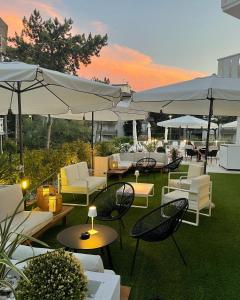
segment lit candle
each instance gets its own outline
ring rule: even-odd
[[[56,195],[49,195],[49,211],[52,212],[56,212]]]
[[[49,186],[43,186],[43,198],[45,195],[49,195]]]
[[[94,231],[93,224],[93,220],[95,216],[96,218],[97,214],[97,210],[96,206],[90,206],[89,209],[88,213],[88,217],[91,217],[92,225],[92,226],[91,230],[87,231],[92,235],[95,234],[99,231],[95,230]]]

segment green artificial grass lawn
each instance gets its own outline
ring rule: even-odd
[[[240,175],[224,174],[210,174],[213,182],[213,201],[217,207],[212,210],[212,217],[201,216],[199,228],[183,223],[175,236],[183,252],[188,265],[184,266],[171,239],[156,243],[149,243],[141,241],[136,261],[134,275],[130,277],[130,269],[136,241],[129,236],[130,229],[139,218],[150,210],[161,204],[161,187],[167,183],[167,173],[162,177],[158,174],[139,176],[139,182],[149,182],[155,184],[155,196],[149,199],[149,209],[131,208],[124,218],[126,228],[123,234],[123,249],[121,250],[118,241],[111,245],[111,250],[115,272],[121,275],[121,283],[132,287],[130,300],[149,300],[159,296],[166,300],[172,299],[176,300],[227,299],[240,299],[240,269],[239,265],[240,259]],[[85,223],[87,215],[87,207],[78,207],[68,216],[68,226]],[[58,247],[62,246],[56,241],[56,234],[63,229],[62,224],[51,229],[42,236],[42,240],[46,242],[52,247]],[[123,181],[135,181],[134,174],[129,174]],[[108,221],[108,225],[117,229],[117,223]],[[108,260],[103,256],[104,266],[108,269]],[[64,200],[71,201],[68,195]],[[88,253],[99,254],[99,251]],[[181,170],[187,170],[183,166]],[[109,179],[109,183],[114,181]]]

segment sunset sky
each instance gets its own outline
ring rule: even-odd
[[[109,34],[108,46],[101,50],[101,58],[94,58],[91,65],[81,68],[79,76],[89,78],[96,77],[100,78],[108,77],[112,83],[119,83],[128,82],[136,91],[210,74],[217,72],[217,58],[240,52],[240,21],[222,12],[220,0],[123,0],[119,1],[111,0],[48,0],[43,1],[33,0],[14,0],[8,1],[0,0],[0,16],[9,26],[9,35],[20,30],[23,16],[29,17],[34,8],[39,10],[44,18],[57,17],[61,20],[71,17],[74,22],[73,33],[78,33]]]

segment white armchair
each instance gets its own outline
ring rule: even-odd
[[[197,177],[203,175],[204,171],[204,166],[201,164],[189,164],[188,172],[169,172],[168,175],[168,186],[184,189],[189,189],[191,184],[192,178]],[[176,178],[176,174],[179,178],[176,179]],[[171,178],[174,176],[175,178]]]
[[[210,181],[210,175],[203,175],[196,177],[192,178],[191,183],[189,189],[182,189],[177,187],[167,186],[162,187],[162,204],[167,203],[173,200],[180,198],[184,198],[188,199],[189,207],[188,211],[196,214],[196,221],[192,222],[185,220],[182,222],[189,224],[197,226],[199,225],[199,214],[206,216],[211,216],[211,210]],[[203,208],[208,208],[208,213],[204,213],[200,212]]]
[[[87,198],[86,203],[85,205],[76,204],[79,206],[89,206],[89,196],[96,191],[102,189],[107,185],[107,181],[106,176],[90,176],[86,162],[81,162],[76,164],[71,165],[61,168],[60,174],[58,177],[58,189],[60,193],[81,194],[85,194]]]

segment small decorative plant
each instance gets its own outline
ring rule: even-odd
[[[178,156],[178,152],[177,149],[173,148],[172,147],[171,153],[172,157],[172,161],[176,160]]]
[[[30,260],[23,271],[29,281],[20,279],[16,290],[17,296],[19,300],[67,300],[82,300],[86,299],[87,287],[87,278],[84,273],[80,263],[73,255],[61,249],[59,249],[36,257]]]

